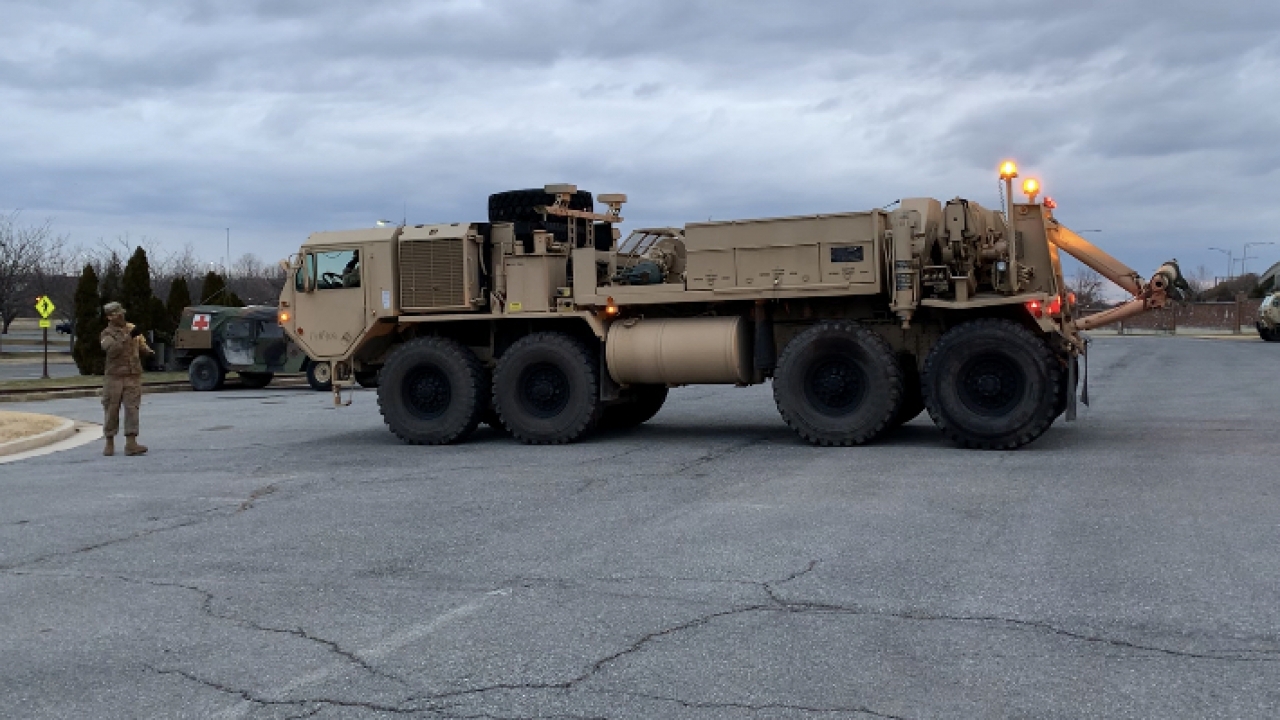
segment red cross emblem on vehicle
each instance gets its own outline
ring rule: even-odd
[[[210,326],[210,315],[206,314],[197,314],[193,317],[191,329],[201,331],[208,330]]]

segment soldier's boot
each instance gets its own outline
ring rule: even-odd
[[[127,456],[143,455],[147,452],[148,448],[138,443],[135,435],[126,436],[126,443],[125,452]]]
[[[103,452],[103,456],[113,456],[115,452],[114,441],[114,436],[107,436],[105,439],[105,446]]]

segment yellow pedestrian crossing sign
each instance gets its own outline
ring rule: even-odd
[[[36,303],[35,308],[40,314],[42,318],[46,319],[53,313],[56,308],[48,296],[41,296]]]

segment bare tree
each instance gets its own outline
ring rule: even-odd
[[[251,252],[243,255],[233,263],[231,276],[228,280],[228,286],[248,304],[261,304],[276,305],[284,279],[284,271],[276,264],[266,263]]]
[[[1199,264],[1189,275],[1187,279],[1193,291],[1198,295],[1204,293],[1212,288],[1214,283],[1214,276],[1211,270],[1205,264]]]
[[[1082,308],[1087,308],[1103,304],[1104,300],[1103,293],[1105,282],[1100,274],[1088,267],[1082,266],[1076,269],[1067,282],[1069,289],[1076,294],[1077,305]]]
[[[39,292],[36,286],[40,265],[48,254],[61,253],[66,238],[53,235],[50,220],[38,225],[24,225],[20,223],[20,210],[0,216],[0,334],[7,334],[13,320],[34,306],[34,301]]]

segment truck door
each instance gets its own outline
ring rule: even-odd
[[[238,366],[250,366],[254,364],[254,358],[256,322],[247,318],[232,318],[225,323],[222,329],[222,336],[220,345],[225,365],[233,369]]]
[[[301,273],[310,273],[311,292],[297,295],[296,320],[297,331],[311,356],[318,359],[342,357],[363,333],[365,324],[365,296],[361,280],[365,272],[358,249],[353,249],[316,249],[308,252],[295,282],[302,283]]]

